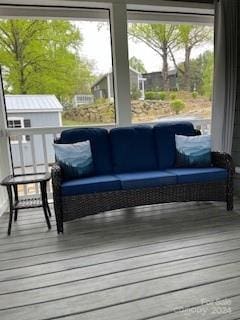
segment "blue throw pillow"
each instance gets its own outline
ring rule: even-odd
[[[176,163],[176,167],[207,167],[211,166],[211,137],[207,135],[197,136],[189,136],[175,135],[176,147],[177,154]]]
[[[72,144],[54,144],[55,153],[56,155],[56,159],[59,163],[63,171],[64,179],[75,179],[83,177],[92,175],[94,173],[94,169],[91,150],[90,141],[83,141],[85,142],[80,142]]]

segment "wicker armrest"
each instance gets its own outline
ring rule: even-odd
[[[62,171],[60,165],[57,163],[56,163],[52,166],[51,173],[53,186],[54,187],[52,188],[57,187],[55,188],[60,187],[62,179]]]
[[[228,181],[227,183],[226,194],[227,210],[229,211],[233,210],[233,201],[234,189],[233,178],[235,171],[235,167],[232,158],[229,154],[225,153],[216,152],[212,152],[212,159],[213,165],[219,167],[227,169],[228,173]]]
[[[232,157],[229,154],[225,153],[216,152],[212,152],[212,161],[213,165],[218,167],[227,169],[229,173],[230,178],[231,177],[233,176],[235,172],[235,168]]]
[[[62,198],[61,189],[62,175],[62,171],[58,163],[55,163],[52,167],[51,174],[52,178],[53,194],[54,207],[57,225],[58,234],[59,232],[63,232],[63,225],[62,220],[63,222],[62,213]]]

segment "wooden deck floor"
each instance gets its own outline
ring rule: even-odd
[[[11,237],[6,236],[8,215],[0,217],[0,320],[66,319],[71,320],[113,320],[158,319],[162,320],[183,319],[214,319],[227,320],[240,319],[240,201],[238,200],[232,213],[227,213],[224,204],[207,202],[202,203],[170,204],[116,211],[85,218],[65,225],[65,234],[57,236],[54,218],[51,218],[53,228],[51,232],[47,231],[42,212],[38,210],[19,212],[19,222],[14,224]]]

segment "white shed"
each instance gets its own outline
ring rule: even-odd
[[[57,127],[62,126],[62,120],[61,115],[63,107],[55,95],[5,95],[5,99],[8,119],[8,128],[15,128],[38,127]],[[31,141],[30,136],[25,135],[22,139],[24,162],[26,166],[32,164]],[[17,137],[11,137],[11,147],[14,167],[20,166],[20,157]],[[36,155],[36,163],[40,164],[44,163],[44,154],[42,149],[40,137],[35,136],[33,141],[34,143]],[[54,159],[52,147],[52,137],[48,136],[46,140],[48,159],[51,163]]]

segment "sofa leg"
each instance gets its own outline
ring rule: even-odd
[[[61,218],[61,216],[59,216],[56,214],[55,216],[56,220],[57,232],[58,234],[63,233],[63,222]]]
[[[62,233],[63,235],[64,231],[63,226],[63,222],[61,221],[57,221],[57,232],[58,234]]]
[[[227,211],[232,211],[234,206],[234,192],[233,183],[232,179],[228,182],[227,189],[226,197],[227,207]]]
[[[57,233],[60,234],[62,233],[63,235],[64,231],[63,228],[61,228],[57,227]]]
[[[234,207],[233,204],[233,199],[228,199],[227,202],[227,211],[232,211]]]
[[[59,208],[59,207],[54,201],[55,220],[56,219],[57,232],[58,234],[63,233],[63,220],[62,215],[61,208]]]
[[[226,201],[227,203],[227,211],[232,211],[234,206],[233,203],[233,192],[229,193],[228,192]]]

